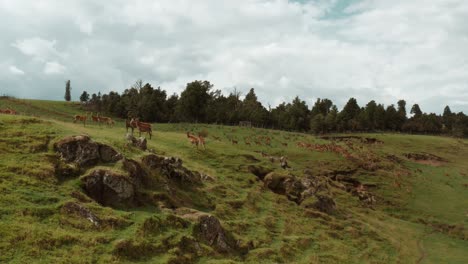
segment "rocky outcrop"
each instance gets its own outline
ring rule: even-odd
[[[203,242],[216,249],[218,252],[225,253],[234,251],[236,248],[236,243],[234,239],[225,230],[222,226],[219,220],[215,217],[211,215],[201,215],[198,219],[193,231],[194,235],[198,240]]]
[[[136,138],[132,135],[130,134],[126,134],[126,139],[127,143],[135,147],[139,148],[144,151],[147,150],[147,141],[145,137]]]
[[[250,172],[255,175],[258,179],[263,180],[265,176],[273,171],[272,169],[266,168],[261,166],[253,165],[249,165],[247,168],[249,171]]]
[[[54,149],[66,163],[74,163],[80,166],[91,166],[96,164],[101,161],[104,162],[115,162],[122,159],[122,155],[110,146],[92,141],[89,136],[83,135],[78,136],[70,136],[63,139],[59,141],[54,144]]]
[[[143,165],[153,170],[157,170],[164,176],[169,180],[182,184],[201,184],[202,180],[202,174],[196,171],[192,171],[188,169],[182,165],[182,160],[178,158],[172,157],[163,157],[152,154],[146,156],[142,158]]]
[[[124,158],[122,163],[123,165],[124,170],[126,170],[129,174],[129,176],[132,182],[135,186],[140,186],[143,182],[147,174],[140,164],[136,161],[131,159]]]
[[[86,207],[82,205],[75,202],[68,202],[62,206],[62,211],[68,214],[75,214],[88,220],[95,226],[98,227],[101,225],[101,219],[100,219]]]
[[[93,199],[99,203],[106,206],[118,206],[121,204],[128,204],[134,202],[135,192],[135,186],[130,177],[108,170],[98,169],[81,178],[85,192]]]
[[[261,178],[262,173],[258,173],[266,170],[257,166],[249,166],[249,171],[260,176],[256,176],[263,180],[264,186],[266,187],[275,193],[286,196],[291,201],[293,201],[300,206],[306,199],[307,201],[303,206],[308,208],[312,207],[328,214],[332,213],[336,208],[336,204],[332,197],[329,181],[328,177],[314,177],[310,175],[300,179],[291,174],[283,174],[275,172],[271,172]]]

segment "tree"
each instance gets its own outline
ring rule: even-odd
[[[241,116],[242,121],[249,121],[254,123],[255,124],[264,124],[266,121],[268,114],[267,110],[263,107],[263,105],[259,102],[254,90],[254,88],[251,88],[249,92],[247,94],[242,102],[241,107],[240,118]]]
[[[192,122],[204,122],[206,115],[207,104],[210,98],[209,92],[213,86],[209,81],[193,81],[195,82],[188,83],[185,90],[181,94],[180,98],[178,102],[177,110],[182,120]]]
[[[346,130],[350,129],[353,130],[357,129],[358,123],[357,118],[361,110],[355,98],[350,98],[340,113],[338,117],[338,121],[339,129],[342,130]]]
[[[293,100],[291,104],[288,104],[287,111],[289,118],[289,128],[294,130],[303,131],[309,131],[310,128],[309,109],[305,101],[300,100],[300,99],[297,95]]]
[[[397,109],[398,117],[396,125],[396,129],[401,130],[403,125],[406,121],[407,120],[406,105],[406,101],[404,100],[399,100],[397,104],[398,106],[398,111]]]
[[[89,101],[90,95],[85,91],[84,90],[80,97],[80,101],[83,103],[85,103]]]
[[[313,117],[310,123],[310,125],[311,131],[312,131],[317,134],[322,133],[324,133],[326,129],[326,120],[323,114],[319,113]]]
[[[336,130],[336,123],[338,112],[336,105],[333,105],[330,111],[325,118],[325,124],[327,133],[328,132]]]
[[[422,116],[422,112],[418,104],[414,104],[411,109],[410,113],[415,115],[413,116],[417,118]]]
[[[322,99],[318,98],[315,103],[313,107],[312,106],[311,115],[312,117],[318,114],[322,114],[324,116],[328,115],[329,111],[330,113],[330,108],[332,107],[333,103],[331,100],[327,99]]]
[[[387,107],[385,115],[385,119],[386,129],[392,130],[396,130],[398,126],[399,122],[399,117],[398,113],[393,104]]]
[[[70,80],[67,80],[66,83],[66,89],[64,99],[67,101],[71,101],[71,87]]]
[[[452,130],[453,126],[453,117],[452,110],[449,109],[451,108],[447,105],[444,109],[444,114],[443,112],[442,119],[443,125],[445,132],[449,132]]]

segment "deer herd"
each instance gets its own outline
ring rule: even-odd
[[[4,114],[15,115],[18,113],[14,110],[9,108],[5,108],[7,109],[0,109],[0,113]]]

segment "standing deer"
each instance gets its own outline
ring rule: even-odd
[[[78,121],[83,122],[84,126],[86,126],[86,124],[87,116],[76,115],[75,114],[73,123],[76,123]]]
[[[152,136],[152,127],[150,123],[140,122],[138,118],[132,118],[132,121],[131,119],[130,124],[134,127],[138,128],[139,132],[139,136],[141,137],[141,133],[143,132],[147,132],[151,140]]]

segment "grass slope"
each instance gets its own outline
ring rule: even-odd
[[[468,213],[468,141],[442,137],[393,134],[374,134],[358,135],[380,139],[384,144],[365,144],[356,141],[350,151],[360,157],[375,157],[377,166],[372,169],[358,168],[356,163],[335,153],[313,151],[295,146],[298,141],[319,144],[331,144],[331,142],[310,135],[258,129],[209,125],[177,124],[153,124],[154,133],[149,145],[157,154],[180,157],[188,168],[211,175],[215,180],[204,184],[199,197],[192,193],[193,203],[209,201],[213,206],[196,208],[212,214],[221,220],[224,228],[231,232],[243,243],[251,243],[252,249],[245,255],[224,255],[209,251],[193,261],[203,263],[468,263],[468,235],[466,228]],[[137,159],[146,154],[125,146],[124,136],[126,132],[123,123],[119,122],[112,129],[91,124],[85,127],[81,124],[73,124],[71,116],[80,113],[79,105],[72,103],[30,100],[0,99],[0,108],[12,107],[22,114],[18,116],[0,115],[0,262],[23,263],[115,263],[139,261],[153,263],[184,262],[179,253],[183,240],[191,236],[191,226],[185,227],[175,224],[169,213],[154,206],[118,209],[102,206],[92,201],[85,204],[108,224],[98,230],[85,220],[67,216],[61,209],[63,205],[84,195],[78,178],[60,179],[54,173],[52,143],[67,135],[88,134],[96,141],[112,145],[127,157]],[[287,155],[294,175],[302,176],[305,168],[317,173],[352,168],[359,169],[351,176],[370,186],[378,202],[371,207],[359,201],[357,197],[339,188],[332,188],[338,211],[330,216],[311,209],[306,209],[267,189],[246,168],[250,163],[280,170],[279,164],[268,161],[257,151],[262,151],[275,156]],[[185,135],[186,130],[208,131],[207,150],[197,150],[189,144]],[[433,153],[447,160],[438,166],[417,163],[406,158],[405,153]],[[249,146],[244,143],[243,137],[264,135],[272,138],[272,146]],[[168,250],[158,250],[164,244],[174,245]],[[239,139],[239,144],[233,145],[227,138]],[[120,165],[99,164],[118,170]],[[342,141],[335,144],[347,147]]]

